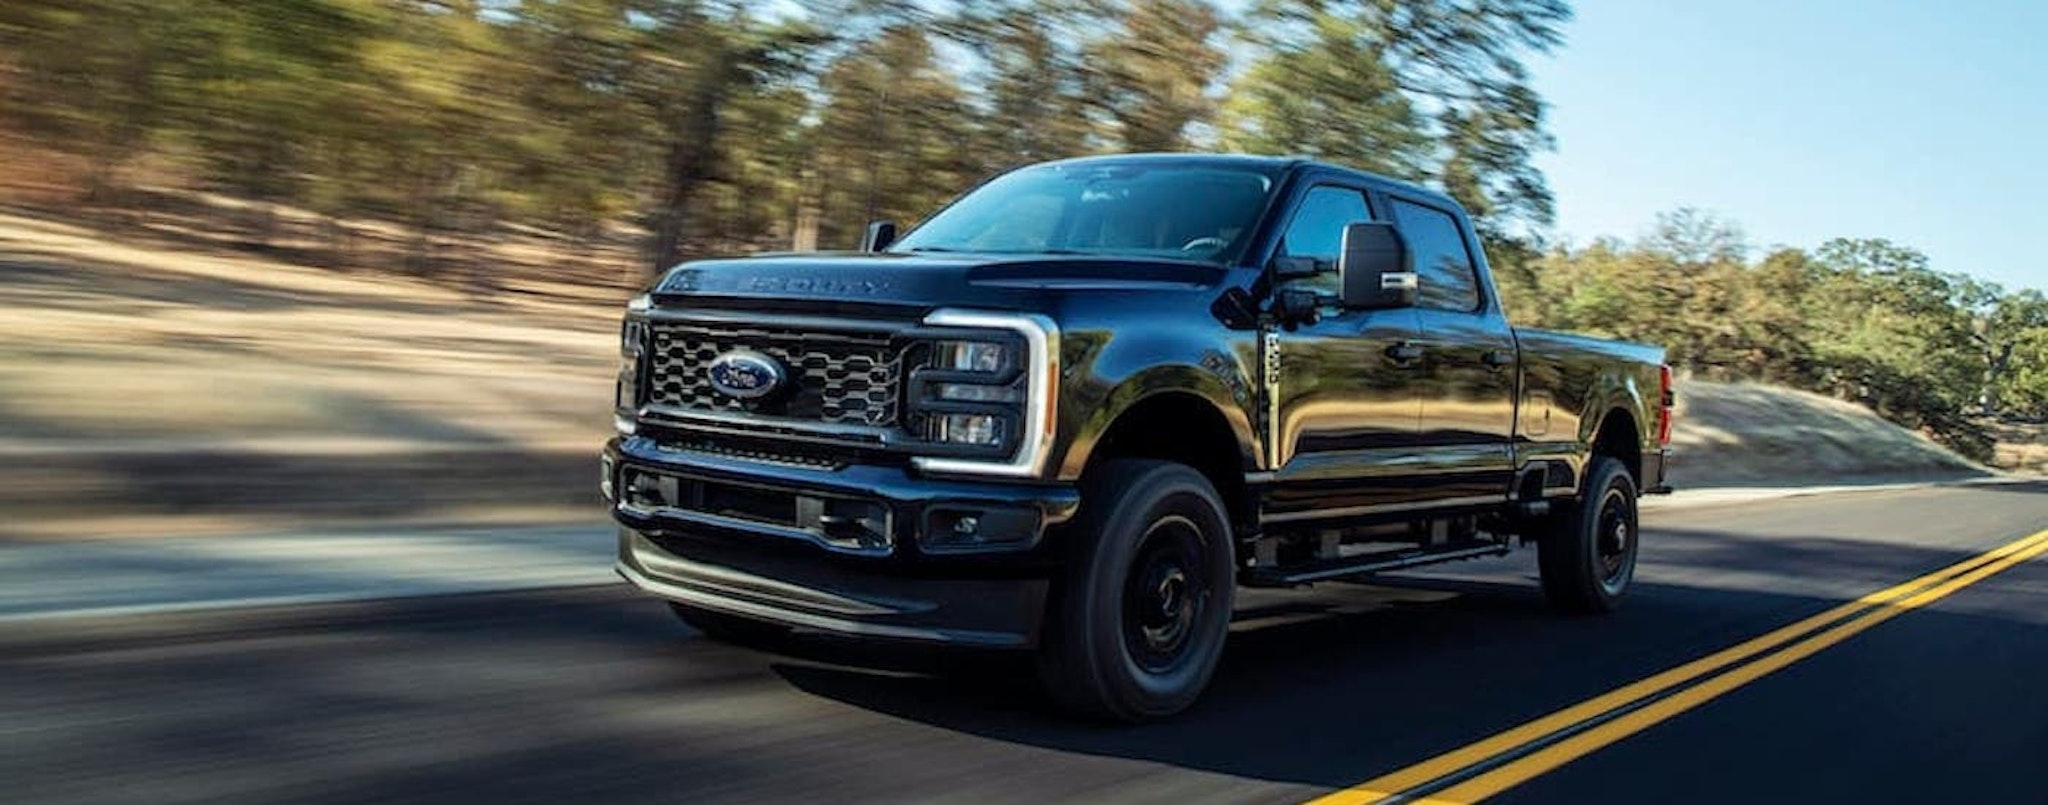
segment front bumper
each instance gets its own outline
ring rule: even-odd
[[[654,536],[622,527],[617,573],[644,591],[675,602],[805,630],[848,636],[999,648],[1026,648],[1035,644],[1049,582],[1044,577],[936,578],[879,574],[838,567],[811,559],[744,552],[717,552],[710,543],[658,542]]]
[[[618,573],[645,591],[679,603],[798,628],[853,636],[994,647],[1028,647],[1035,643],[1052,567],[1043,538],[1046,529],[1073,516],[1079,496],[1071,486],[945,480],[917,477],[904,468],[868,465],[827,468],[766,463],[692,451],[665,449],[645,437],[616,438],[605,450],[608,498],[620,527]],[[657,506],[626,492],[621,480],[639,473],[678,479],[667,486],[685,491]],[[952,540],[962,512],[991,514],[982,518],[1001,525],[1005,532],[982,544]],[[855,520],[865,525],[858,540],[834,531]],[[863,513],[868,516],[817,517],[835,511]],[[736,514],[728,504],[750,506]]]

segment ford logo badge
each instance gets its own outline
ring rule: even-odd
[[[707,377],[713,388],[720,393],[733,398],[748,400],[763,398],[779,390],[786,377],[785,370],[776,360],[766,355],[748,350],[734,350],[719,355],[708,364]]]

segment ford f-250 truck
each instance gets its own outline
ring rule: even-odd
[[[1083,714],[1133,721],[1168,717],[1193,703],[1218,663],[1238,586],[1287,586],[1506,553],[1515,539],[1538,546],[1542,587],[1556,607],[1576,614],[1612,610],[1629,587],[1638,551],[1637,494],[1663,490],[1673,391],[1661,349],[1509,326],[1469,219],[1454,200],[1411,184],[1302,159],[1146,154],[1078,159],[1022,168],[984,183],[897,240],[888,224],[870,225],[861,253],[771,255],[680,264],[628,306],[616,396],[617,436],[603,450],[601,486],[620,526],[618,572],[712,637],[747,638],[790,628],[856,637],[1030,649],[1053,700]]]

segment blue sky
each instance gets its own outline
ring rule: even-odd
[[[1691,205],[1739,222],[1755,244],[1812,247],[1832,237],[1883,237],[1924,251],[1938,270],[1967,272],[2008,286],[2048,290],[2048,253],[2035,236],[2048,233],[2048,5],[2040,0],[1867,1],[1827,0],[1684,2],[1577,0],[1565,48],[1532,61],[1537,89],[1552,103],[1551,124],[1559,149],[1539,160],[1558,198],[1558,233],[1580,244],[1598,236],[1639,235],[1658,212]]]

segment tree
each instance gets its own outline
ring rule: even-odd
[[[1386,52],[1386,45],[1360,20],[1327,11],[1318,4],[1275,4],[1263,6],[1259,16],[1290,29],[1285,35],[1252,33],[1252,42],[1265,53],[1235,85],[1225,109],[1223,143],[1230,148],[1254,153],[1310,155],[1397,177],[1426,175],[1431,142],[1421,112],[1401,89]]]
[[[86,182],[88,200],[102,200],[118,187],[117,176],[131,160],[155,146],[158,134],[172,125],[180,104],[190,98],[178,94],[177,75],[206,51],[204,26],[215,16],[176,0],[163,4],[126,0],[21,0],[0,5],[0,63],[13,67],[1,114],[53,146],[86,156],[92,167]]]
[[[605,221],[623,215],[636,203],[642,169],[650,160],[651,117],[633,97],[642,32],[634,27],[635,0],[544,0],[521,4],[521,14],[508,22],[506,35],[512,42],[511,50],[526,57],[508,66],[509,83],[519,97],[518,125],[511,142],[518,163],[508,180],[517,190],[516,201],[526,215],[585,238],[593,237]]]
[[[957,144],[973,142],[972,118],[961,115],[966,97],[957,77],[938,63],[933,40],[918,26],[900,24],[887,27],[834,62],[820,81],[825,97],[819,125],[818,159],[819,181],[824,182],[825,242],[851,247],[861,222],[886,218],[906,223],[922,217],[979,176],[981,166]]]
[[[1984,379],[1978,403],[1985,414],[1995,415],[2011,412],[2032,418],[2048,417],[2048,297],[2032,289],[2000,295],[1993,287],[1994,298],[1972,323],[1972,337],[1984,359]]]
[[[1208,90],[1225,65],[1226,56],[1215,41],[1222,23],[1216,8],[1205,0],[1130,0],[1112,14],[1118,21],[1114,32],[1090,41],[1084,48],[1091,66],[1089,100],[1108,118],[1121,148],[1127,151],[1174,151],[1186,146],[1189,126],[1210,119],[1213,103]]]
[[[1086,85],[1090,77],[1080,45],[1080,33],[1093,19],[1078,3],[1049,0],[1027,0],[1023,2],[968,4],[949,28],[952,38],[977,55],[985,68],[979,79],[984,109],[978,127],[981,141],[976,148],[987,171],[1093,151]]]
[[[649,20],[639,90],[642,101],[654,114],[662,158],[658,196],[652,217],[651,270],[666,269],[680,257],[700,189],[715,180],[728,140],[726,128],[728,108],[735,99],[771,83],[802,71],[808,48],[825,41],[825,36],[804,21],[766,22],[752,15],[744,2],[713,10],[691,1],[658,2],[640,12]]]
[[[1552,204],[1547,185],[1530,160],[1552,143],[1542,124],[1543,102],[1529,85],[1522,55],[1547,53],[1562,43],[1561,27],[1572,15],[1564,0],[1263,0],[1252,12],[1252,42],[1264,53],[1239,82],[1225,142],[1257,152],[1317,155],[1401,178],[1435,181],[1467,207],[1490,237],[1537,230],[1551,221]]]

